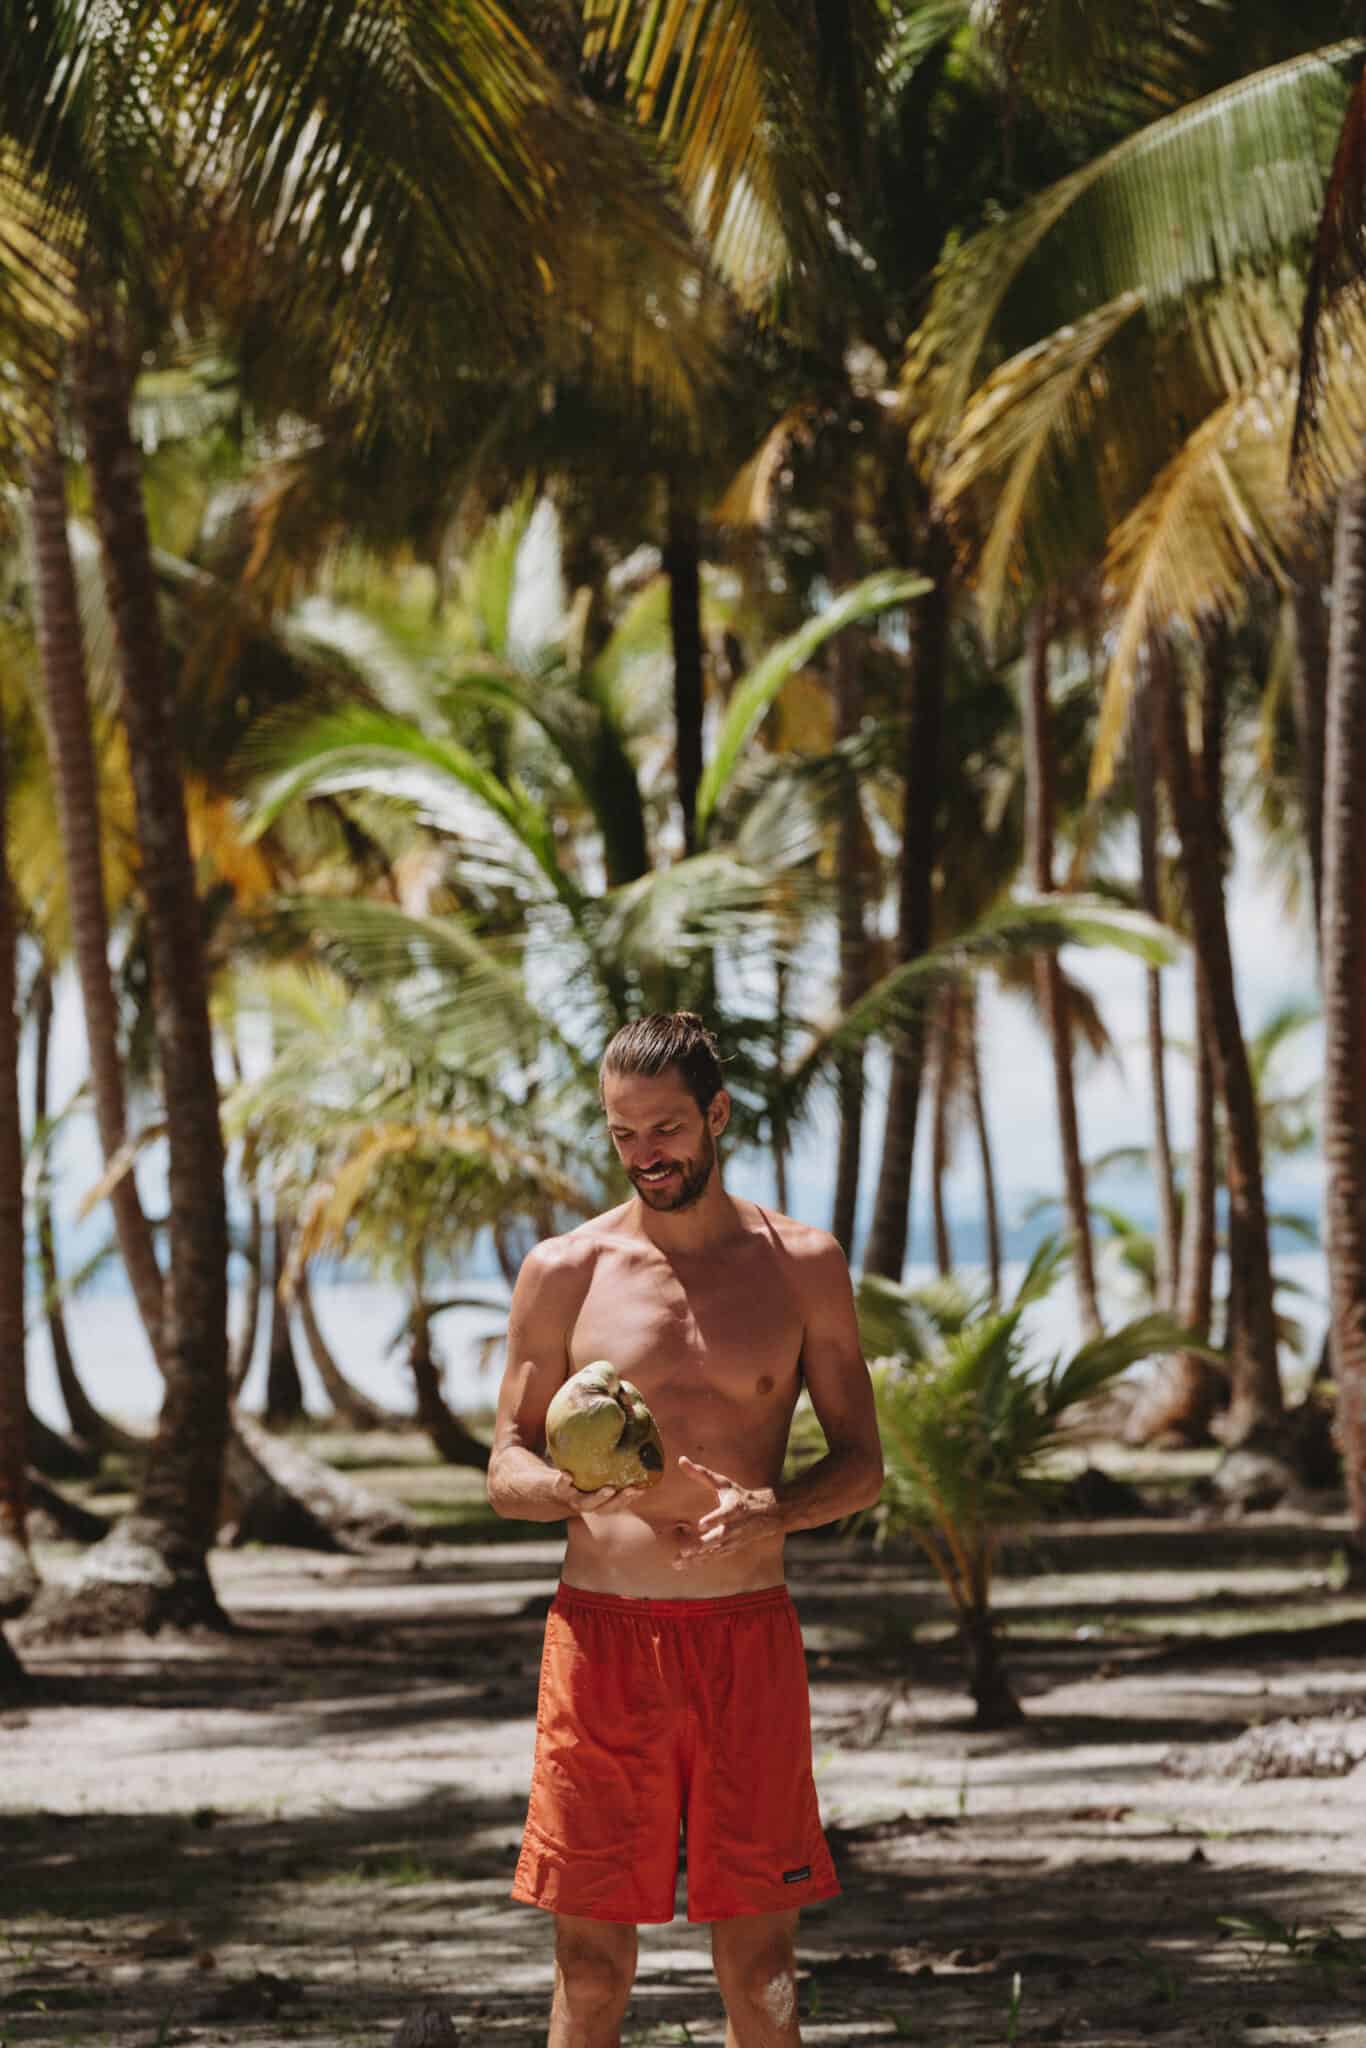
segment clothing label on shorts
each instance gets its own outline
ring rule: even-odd
[[[787,1871],[782,1874],[782,1880],[784,1884],[792,1884],[810,1879],[812,1867],[808,1865]]]

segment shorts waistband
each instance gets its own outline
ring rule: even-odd
[[[632,1616],[700,1621],[738,1613],[780,1608],[791,1603],[789,1590],[785,1583],[733,1595],[687,1599],[653,1599],[597,1592],[561,1582],[551,1606],[561,1611],[594,1610]]]

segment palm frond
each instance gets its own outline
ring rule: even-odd
[[[591,1215],[598,1204],[596,1192],[588,1192],[550,1165],[546,1158],[483,1124],[433,1117],[411,1125],[388,1123],[356,1132],[324,1178],[316,1184],[300,1209],[285,1282],[291,1285],[309,1259],[342,1246],[359,1209],[366,1200],[381,1169],[398,1156],[430,1155],[442,1150],[465,1156],[498,1176],[530,1183],[550,1202],[581,1216]]]
[[[1231,617],[1241,604],[1249,577],[1289,577],[1293,545],[1302,525],[1307,497],[1291,480],[1289,458],[1295,402],[1295,375],[1288,359],[1214,410],[1194,431],[1112,535],[1105,570],[1107,588],[1117,608],[1117,624],[1099,712],[1091,773],[1093,795],[1109,785],[1123,737],[1143,650],[1149,638],[1178,627],[1194,635],[1211,616]],[[1334,314],[1333,358],[1338,372],[1327,386],[1316,437],[1311,496],[1324,499],[1359,466],[1362,433],[1366,432],[1366,397],[1354,365],[1366,333],[1366,299],[1340,302]]]
[[[481,1077],[503,1074],[512,1062],[533,1073],[541,1060],[551,1060],[580,1079],[593,1079],[596,1066],[580,1053],[577,1038],[561,1029],[553,1007],[530,982],[523,965],[527,941],[496,942],[459,917],[420,917],[383,903],[332,897],[279,898],[259,924],[262,944],[293,943],[333,966],[347,989],[394,991],[401,1015],[395,1020],[395,1050],[449,1063],[453,1071]],[[255,984],[259,999],[279,1026],[288,1026],[295,1011],[302,1015],[301,1043],[308,1046],[308,1017],[294,985],[265,978]],[[405,1024],[416,1037],[410,1046],[400,1026]],[[345,1010],[338,1015],[338,1029],[345,1038]],[[300,985],[311,1000],[314,984],[306,980]]]
[[[584,66],[603,88],[621,91],[639,122],[659,135],[686,206],[719,274],[745,306],[763,311],[802,258],[809,264],[820,251],[813,227],[826,191],[841,181],[836,166],[839,129],[853,137],[861,74],[882,29],[876,9],[865,6],[773,8],[748,0],[584,0]]]
[[[745,748],[770,705],[785,684],[830,637],[856,621],[892,607],[912,602],[932,588],[927,578],[898,571],[880,571],[842,592],[829,606],[771,649],[734,689],[699,787],[696,811],[699,836],[703,835]]]
[[[1266,280],[1308,247],[1361,44],[1345,40],[1255,73],[1143,128],[971,239],[945,259],[926,318],[910,343],[903,383],[917,445],[937,448],[952,434],[985,368],[1138,291],[1155,328],[1175,310],[1184,322],[1197,316],[1203,294],[1233,291],[1251,272]],[[1242,382],[1259,354],[1255,332],[1237,369]]]
[[[1078,1402],[1089,1398],[1131,1365],[1146,1358],[1192,1351],[1211,1356],[1199,1334],[1186,1330],[1167,1313],[1153,1312],[1137,1318],[1085,1344],[1065,1362],[1058,1360],[1040,1384],[1040,1393],[1048,1419],[1053,1422]]]
[[[261,755],[266,768],[255,795],[250,829],[259,836],[291,805],[310,797],[362,792],[402,804],[436,830],[467,842],[490,863],[526,885],[534,869],[562,902],[577,907],[580,892],[559,861],[553,824],[545,810],[521,786],[498,779],[474,754],[454,740],[425,733],[412,724],[365,706],[350,706],[275,737]]]
[[[1063,1267],[1072,1255],[1065,1239],[1050,1236],[1044,1239],[1036,1248],[1016,1289],[1013,1304],[1017,1309],[1033,1305],[1045,1298],[1051,1291]]]
[[[1118,948],[1155,965],[1168,964],[1176,957],[1177,943],[1172,932],[1140,914],[1081,896],[1057,896],[1031,901],[1012,900],[994,911],[966,933],[889,972],[835,1022],[817,1033],[788,1078],[794,1101],[839,1054],[880,1033],[904,1027],[906,1020],[948,978],[985,969],[1021,953],[1054,949],[1069,944]]]
[[[1143,306],[1142,294],[1132,291],[1015,356],[993,372],[976,392],[945,455],[937,489],[946,506],[986,478],[992,479],[994,501],[987,519],[987,538],[977,566],[976,588],[988,637],[996,635],[1008,577],[1020,578],[1023,530],[1036,525],[1058,546],[1054,522],[1030,517],[1044,481],[1070,470],[1069,456],[1094,431],[1099,408],[1114,398],[1114,385],[1101,360],[1114,337]],[[1055,490],[1047,496],[1050,511],[1066,507],[1068,529],[1076,530],[1075,491]]]

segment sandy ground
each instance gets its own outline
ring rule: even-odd
[[[938,1593],[918,1566],[807,1538],[793,1545],[790,1570],[810,1653],[818,1782],[846,1892],[803,1920],[802,2038],[812,2045],[912,2040],[940,2048],[1019,2042],[1366,2044],[1366,1601],[1335,1590],[1336,1525],[1307,1521],[1206,1529],[1167,1523],[1060,1528],[1013,1561],[1000,1592],[1028,1725],[1003,1736],[973,1732]],[[0,2048],[31,2044],[383,2044],[423,2005],[449,2013],[461,2042],[542,2043],[550,1977],[549,1923],[505,1897],[526,1796],[541,1621],[555,1580],[557,1544],[435,1544],[356,1560],[263,1549],[222,1555],[215,1574],[237,1630],[227,1641],[120,1641],[55,1648],[17,1643],[33,1676],[32,1699],[0,1718]],[[647,1929],[623,2042],[720,2044],[724,2030],[703,1927]],[[1292,1746],[1316,1776],[1230,1776],[1255,1727],[1301,1720]]]

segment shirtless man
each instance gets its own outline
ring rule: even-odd
[[[525,1261],[515,1289],[488,1488],[494,1509],[512,1518],[569,1522],[561,1585],[547,1621],[531,1804],[512,1896],[555,1913],[557,1975],[547,2048],[616,2048],[636,1965],[636,1926],[672,1919],[680,1824],[686,1829],[689,1919],[711,1922],[713,1963],[728,2013],[727,2048],[798,2048],[794,1939],[799,1907],[839,1890],[815,1806],[804,1658],[782,1564],[785,1535],[848,1515],[876,1500],[883,1464],[845,1259],[827,1234],[725,1193],[715,1150],[731,1111],[712,1038],[695,1015],[648,1016],[616,1033],[603,1058],[600,1087],[614,1147],[636,1193],[623,1205],[537,1248]],[[603,1356],[639,1387],[662,1433],[666,1473],[655,1486],[582,1493],[543,1459],[545,1414],[568,1374]],[[826,1434],[829,1452],[791,1482],[781,1478],[791,1419],[803,1383]]]

